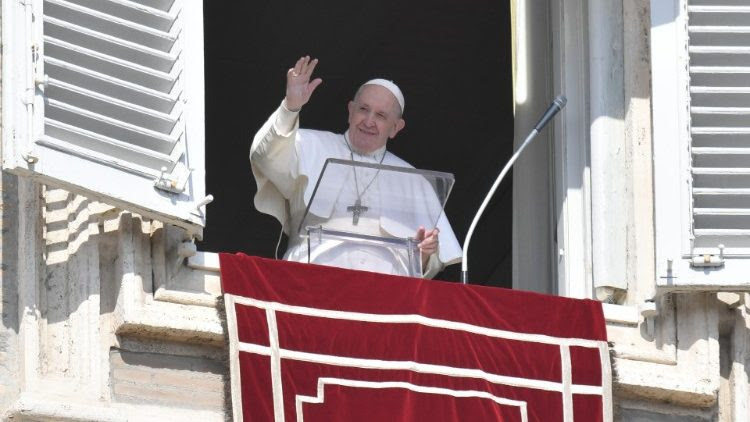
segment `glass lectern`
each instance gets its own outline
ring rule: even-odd
[[[422,271],[421,255],[414,237],[419,227],[430,229],[436,226],[454,183],[453,175],[448,173],[336,159],[328,159],[324,165],[298,229],[300,236],[307,241],[308,262],[339,267],[415,277],[421,277]]]

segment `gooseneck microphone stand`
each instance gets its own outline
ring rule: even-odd
[[[463,247],[461,281],[464,285],[468,283],[468,252],[471,238],[478,222],[493,195],[503,179],[514,163],[522,152],[531,142],[541,130],[566,104],[566,97],[561,95],[556,97],[534,128],[529,134],[504,167],[495,181],[478,210],[470,226],[465,239]]]

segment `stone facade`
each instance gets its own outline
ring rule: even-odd
[[[186,234],[181,230],[60,189],[43,186],[3,172],[1,181],[0,294],[0,414],[5,421],[226,420],[230,416],[224,322],[216,256],[212,254],[191,255]],[[626,227],[625,265],[627,290],[620,296],[610,295],[604,306],[612,357],[616,421],[744,421],[748,420],[748,293],[664,292],[655,291],[653,190],[650,86],[649,1],[623,2],[623,64],[624,115],[622,119],[625,165],[621,206],[627,211],[609,216],[608,224]]]
[[[179,246],[182,232],[59,189],[47,188],[6,174],[3,185],[5,191],[4,210],[26,210],[18,215],[4,211],[4,222],[13,221],[3,237],[4,242],[14,238],[15,231],[24,230],[33,236],[23,236],[13,245],[4,244],[3,307],[1,403],[6,420],[224,420],[227,407],[227,366],[224,348],[224,327],[217,304],[218,274],[188,269],[166,245]],[[174,277],[179,278],[180,291],[170,290]]]

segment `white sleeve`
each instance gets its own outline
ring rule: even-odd
[[[281,224],[284,232],[289,233],[289,210],[288,201],[295,193],[298,169],[298,157],[296,151],[296,140],[298,128],[298,112],[293,112],[287,109],[284,100],[281,105],[270,117],[256,134],[250,149],[250,159],[251,169],[257,185],[257,190],[253,200],[257,211],[274,216]]]
[[[258,192],[269,180],[285,199],[291,198],[296,182],[297,157],[294,144],[298,128],[298,113],[288,110],[283,100],[281,105],[270,117],[255,136],[250,151],[250,158],[252,170],[258,184]]]
[[[427,265],[423,269],[423,278],[427,279],[431,279],[441,271],[446,266],[439,260],[439,253],[435,252],[429,257]]]

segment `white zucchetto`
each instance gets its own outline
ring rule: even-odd
[[[371,85],[376,85],[381,86],[389,90],[394,96],[397,100],[403,114],[405,107],[405,102],[404,97],[399,87],[393,82],[389,80],[377,78],[378,79],[373,79],[362,84],[362,86]]]

